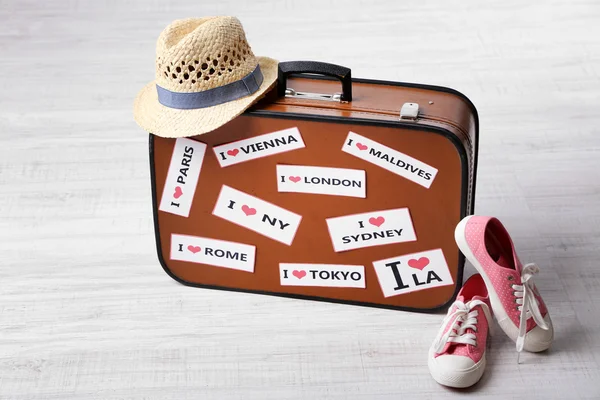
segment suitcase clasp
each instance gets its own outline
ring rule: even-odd
[[[400,119],[409,119],[413,120],[417,119],[419,111],[419,105],[416,103],[404,103],[400,111]]]

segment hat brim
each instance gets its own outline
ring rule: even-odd
[[[210,107],[198,109],[176,109],[165,106],[159,103],[155,82],[151,82],[139,92],[134,102],[134,120],[146,131],[158,136],[172,138],[197,136],[214,130],[225,124],[241,114],[252,105],[264,96],[276,81],[278,72],[278,62],[268,57],[257,57],[263,76],[263,82],[256,92],[248,96],[222,104]]]

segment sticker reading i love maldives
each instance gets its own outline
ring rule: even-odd
[[[307,264],[279,263],[280,275],[280,284],[283,286],[305,286],[328,287],[365,288],[365,283],[364,266],[360,265],[344,265],[322,264]]]
[[[255,246],[244,244],[207,238],[175,234],[171,234],[171,260],[183,261],[210,265],[234,269],[249,272],[253,272],[255,263]]]
[[[433,167],[405,154],[350,131],[341,151],[343,151],[353,155],[412,181],[426,188],[430,188],[436,176],[438,170]]]
[[[408,208],[395,209],[378,211],[331,218],[326,220],[334,249],[337,252],[373,246],[413,241],[417,240]]]
[[[281,153],[305,147],[300,131],[296,127],[254,137],[214,147],[213,148],[214,152],[221,167],[225,167],[247,161],[259,158]]]
[[[436,249],[423,252],[400,256],[373,262],[374,267],[385,298],[411,292],[442,286],[453,285],[454,283],[443,253],[441,249]]]
[[[285,192],[321,194],[366,198],[366,178],[364,170],[308,166],[288,165],[277,165],[278,192]]]
[[[207,145],[200,142],[185,138],[176,139],[159,208],[159,210],[185,217],[188,217],[199,177]]]
[[[302,217],[299,215],[265,201],[225,185],[223,185],[212,214],[285,244],[290,245],[293,241]]]

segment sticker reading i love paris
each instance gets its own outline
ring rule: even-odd
[[[255,246],[244,244],[207,238],[176,234],[171,234],[171,250],[170,259],[173,260],[204,264],[234,269],[247,272],[254,272],[255,260]]]
[[[395,257],[373,262],[373,264],[385,298],[411,292],[442,286],[453,285],[454,283],[443,253],[441,249],[437,249]]]
[[[365,288],[365,281],[364,266],[360,265],[344,265],[322,264],[307,264],[279,263],[280,275],[280,284],[283,286],[304,286],[327,287]]]
[[[366,198],[366,176],[364,170],[310,166],[288,165],[277,165],[277,183],[279,192],[287,192],[320,194]]]
[[[258,198],[237,190],[223,184],[213,212],[214,215],[280,242],[290,246],[293,241],[302,217],[299,215]]]
[[[415,241],[416,236],[408,208],[384,210],[338,217],[330,218],[326,220],[335,252],[339,252],[367,247],[397,243]]]
[[[214,152],[221,167],[225,167],[247,161],[268,156],[306,147],[298,128],[294,127],[275,132],[262,135],[222,145],[213,147]]]
[[[207,145],[197,141],[185,138],[176,139],[159,208],[159,210],[185,217],[188,217],[199,177]]]
[[[437,169],[421,161],[353,132],[350,131],[341,150],[345,152],[372,163],[391,172],[410,180],[426,188],[430,188],[437,174]]]

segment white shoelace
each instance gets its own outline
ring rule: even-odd
[[[457,308],[452,312],[449,311],[436,338],[433,343],[432,347],[436,353],[441,353],[448,342],[454,343],[467,344],[477,346],[476,337],[474,333],[465,333],[469,329],[477,332],[477,318],[479,314],[477,310],[473,310],[476,306],[480,305],[484,313],[488,323],[488,331],[490,332],[492,321],[491,313],[487,304],[479,300],[472,300],[466,303],[457,300],[453,305]],[[444,329],[452,320],[452,324],[444,334]]]
[[[516,343],[516,347],[518,354],[517,359],[517,363],[519,362],[520,352],[522,351],[526,334],[527,321],[531,316],[539,327],[545,330],[550,328],[545,322],[541,314],[537,300],[534,295],[535,289],[532,277],[539,272],[539,267],[534,263],[529,263],[524,266],[521,272],[521,277],[522,285],[512,285],[520,313],[519,332]]]

